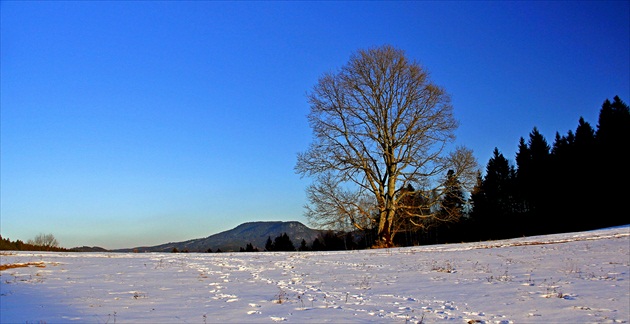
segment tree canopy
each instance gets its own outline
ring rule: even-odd
[[[407,58],[402,50],[387,45],[356,52],[338,72],[323,74],[308,96],[310,111],[308,118],[315,138],[307,151],[299,154],[295,171],[303,175],[315,177],[315,181],[307,190],[309,202],[305,216],[318,225],[344,227],[348,225],[360,229],[377,226],[381,246],[391,246],[400,210],[405,210],[411,224],[422,227],[425,219],[437,218],[447,170],[453,170],[453,175],[464,185],[474,183],[476,164],[471,151],[461,146],[449,153],[448,149],[455,139],[454,132],[458,125],[454,117],[450,98],[444,89],[431,82],[428,72],[418,63]],[[419,189],[413,194],[422,194],[432,213],[419,213],[416,206],[405,206],[405,196],[411,194],[406,189],[410,184]]]

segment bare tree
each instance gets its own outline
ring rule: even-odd
[[[474,183],[476,163],[471,150],[459,146],[453,153],[446,153],[453,140],[457,123],[453,116],[450,98],[443,89],[430,82],[427,71],[417,63],[408,61],[403,51],[389,46],[384,46],[365,50],[361,50],[351,56],[350,61],[337,72],[324,74],[309,94],[310,111],[308,118],[315,138],[308,151],[298,154],[296,171],[304,176],[316,176],[315,182],[306,190],[310,204],[306,208],[306,215],[314,223],[330,226],[341,226],[348,223],[359,229],[376,225],[381,246],[391,246],[396,229],[398,210],[405,210],[404,216],[415,226],[423,226],[426,219],[437,218],[439,208],[418,208],[404,203],[410,192],[404,189],[410,184],[423,189],[413,193],[423,195],[425,203],[432,206],[440,203],[439,193],[443,185],[446,171],[450,169],[465,184]]]
[[[27,241],[28,244],[45,247],[48,248],[55,248],[59,246],[59,244],[56,238],[55,238],[53,234],[47,234],[39,233],[41,234],[36,235],[34,239],[30,240]]]

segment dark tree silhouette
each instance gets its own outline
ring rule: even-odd
[[[626,202],[630,191],[628,187],[630,180],[630,168],[628,168],[628,153],[630,149],[630,109],[617,95],[611,103],[608,99],[604,102],[600,111],[596,135],[597,151],[596,176],[598,180],[593,190],[593,195],[599,205],[598,226],[602,227],[627,223],[628,208]]]
[[[472,192],[472,218],[470,224],[476,228],[481,239],[594,229],[610,226],[627,224],[627,199],[630,192],[627,188],[630,181],[630,168],[626,167],[628,160],[626,156],[630,145],[630,109],[618,96],[613,101],[605,100],[601,109],[597,131],[580,116],[576,131],[569,131],[564,137],[557,133],[552,148],[536,128],[530,133],[528,142],[520,138],[516,160],[517,169],[510,167],[506,159],[495,148],[494,155],[488,163],[485,176],[479,178],[479,183]]]
[[[273,250],[276,251],[294,251],[296,250],[294,245],[287,234],[283,232],[283,234],[275,238],[273,244]]]
[[[496,148],[493,152],[493,156],[489,161],[486,168],[486,174],[482,182],[481,187],[474,197],[474,202],[473,217],[476,221],[480,236],[484,239],[491,239],[504,238],[513,235],[518,222],[514,217],[513,209],[514,203],[514,187],[515,171],[506,158]]]
[[[266,242],[265,246],[265,250],[268,251],[274,251],[274,247],[273,242],[270,236],[269,236]]]
[[[440,212],[440,218],[453,220],[455,222],[460,220],[464,213],[464,207],[466,203],[466,198],[461,183],[452,169],[447,172],[447,178],[445,182],[445,186],[443,196],[442,208]]]
[[[324,245],[323,245],[319,239],[320,238],[315,238],[315,239],[312,244],[312,250],[315,251],[324,251],[325,249]]]
[[[259,252],[259,249],[254,247],[252,243],[251,242],[246,245],[245,252]]]
[[[307,251],[309,250],[307,244],[307,243],[304,238],[300,243],[300,247],[297,249],[300,251]]]

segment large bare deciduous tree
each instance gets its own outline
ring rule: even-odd
[[[440,211],[440,202],[444,192],[447,170],[465,185],[474,183],[477,165],[471,150],[459,146],[452,152],[446,152],[455,139],[454,132],[458,125],[454,118],[449,96],[442,88],[432,83],[426,70],[418,63],[407,59],[404,52],[389,45],[356,52],[338,72],[324,74],[308,95],[310,110],[308,117],[314,139],[307,151],[298,154],[296,171],[303,176],[315,177],[315,182],[306,190],[310,204],[306,206],[306,216],[318,226],[351,226],[361,229],[377,226],[380,246],[391,246],[398,224],[405,223],[421,227],[433,218],[448,221]],[[416,204],[407,204],[412,193],[415,197],[422,196],[423,205],[420,209]],[[419,190],[407,190],[411,185]]]

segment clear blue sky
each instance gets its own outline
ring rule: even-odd
[[[410,2],[315,2],[115,1],[45,2],[1,1],[1,180],[0,232],[3,237],[26,240],[41,232],[54,234],[65,248],[84,245],[120,248],[205,237],[247,221],[268,220],[296,220],[304,222],[305,187],[311,182],[293,173],[297,153],[306,149],[312,138],[306,118],[309,108],[305,96],[323,73],[339,69],[355,50],[389,43],[404,50],[431,72],[433,81],[450,92],[459,126],[457,143],[472,148],[484,168],[495,146],[513,161],[519,137],[527,137],[535,125],[552,144],[556,130],[563,134],[576,128],[580,115],[595,127],[602,102],[617,95],[630,102],[630,6],[628,1]]]

